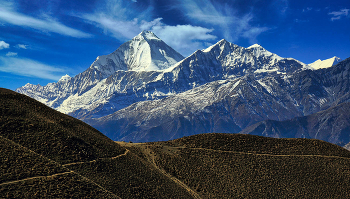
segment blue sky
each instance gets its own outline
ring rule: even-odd
[[[310,63],[318,59],[326,59],[337,56],[343,59],[350,57],[350,0],[209,0],[77,0],[73,1],[69,0],[0,0],[0,87],[15,89],[27,83],[45,85],[50,82],[57,82],[61,76],[67,74],[73,76],[87,69],[97,56],[111,53],[123,43],[134,37],[143,30],[151,30],[166,43],[185,56],[189,55],[196,50],[206,48],[223,38],[240,46],[247,47],[255,43],[260,44],[268,50],[283,57],[292,57],[306,63]]]

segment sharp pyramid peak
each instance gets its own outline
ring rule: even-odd
[[[219,45],[219,46],[227,44],[232,44],[225,39],[222,39],[215,44],[213,46]]]
[[[218,43],[224,43],[229,42],[227,40],[223,39],[222,39],[216,43],[220,44]]]
[[[142,38],[146,40],[162,40],[160,39],[152,32],[147,30],[144,30],[134,38]]]
[[[208,52],[212,50],[215,46],[221,46],[227,44],[225,43],[229,43],[227,40],[223,39],[221,39],[221,40],[214,44],[203,50],[201,51],[204,52]]]

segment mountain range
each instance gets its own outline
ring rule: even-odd
[[[191,136],[164,142],[140,143],[114,142],[95,129],[79,120],[50,108],[27,96],[0,87],[0,198],[197,198],[340,198],[348,198],[350,194],[350,152],[342,147],[319,140],[311,139],[280,139],[251,135],[210,133]]]
[[[283,58],[266,50],[262,46],[255,44],[247,48],[240,47],[223,39],[206,49],[197,51],[185,58],[170,47],[149,31],[143,31],[133,39],[120,46],[117,50],[109,55],[98,57],[92,65],[85,71],[73,77],[64,76],[60,81],[43,86],[27,84],[16,91],[27,95],[57,110],[82,120],[95,127],[113,140],[120,140],[142,142],[175,139],[195,134],[216,132],[225,133],[244,133],[246,128],[263,121],[284,121],[317,113],[349,101],[349,59],[342,61],[335,57],[324,61],[319,60],[311,64],[305,64],[292,58]],[[343,145],[350,142],[349,137],[339,135],[349,134],[343,126],[340,131],[334,131],[331,136],[314,137],[316,134],[309,133],[310,138],[319,138],[336,144]],[[280,133],[278,137],[288,137],[289,133]],[[304,134],[293,134],[297,137],[303,136],[308,137]],[[261,135],[274,135],[271,133],[261,133]],[[323,131],[323,135],[332,133]]]

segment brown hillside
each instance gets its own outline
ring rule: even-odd
[[[42,155],[60,163],[66,163],[80,161],[86,161],[104,157],[113,157],[118,155],[124,153],[124,149],[117,145],[112,141],[101,133],[90,126],[74,118],[54,110],[33,99],[21,94],[5,89],[0,88],[0,135]]]
[[[183,138],[172,141],[151,143],[137,144],[123,143],[128,148],[166,172],[184,183],[203,198],[348,198],[350,194],[350,152],[338,146],[323,141],[302,139],[278,139],[247,135],[217,134],[203,134]]]
[[[118,196],[125,198],[191,198],[191,193],[176,183],[158,169],[152,164],[131,153],[93,128],[79,120],[58,112],[28,97],[6,89],[0,89],[0,198],[119,198]]]
[[[116,195],[100,187],[93,182],[51,160],[40,155],[1,136],[0,137],[0,158],[1,162],[0,167],[0,198],[83,198],[118,198]]]
[[[323,141],[302,139],[279,139],[237,134],[202,134],[165,142],[145,143],[136,143],[114,142],[96,130],[80,121],[56,111],[26,96],[4,89],[0,90],[0,198],[166,198],[350,198],[350,152],[338,146]]]

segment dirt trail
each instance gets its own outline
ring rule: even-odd
[[[27,178],[26,178],[19,180],[12,181],[1,183],[0,186],[3,185],[15,183],[23,181],[25,181],[39,178],[52,177],[62,175],[64,175],[70,173],[74,173],[74,171],[70,170],[72,171],[62,172],[64,173],[59,173],[47,176],[38,176]],[[108,158],[102,158],[98,160],[109,159],[115,159],[120,157],[123,156],[128,155],[126,154],[130,152],[127,148],[125,152],[125,153],[114,157]],[[91,160],[93,161],[82,162],[78,162],[66,164],[62,165],[63,167],[71,165],[87,163],[92,162],[96,162],[96,160]]]
[[[246,152],[228,151],[218,150],[214,149],[200,148],[188,148],[186,149],[200,150],[204,150],[218,152],[230,153],[243,154],[251,155],[262,156],[266,156],[283,157],[314,157],[331,158],[337,158],[346,159],[350,159],[350,158],[346,157],[336,156],[318,155],[305,155],[299,154],[301,155],[295,154],[284,155],[282,154],[272,154],[258,153]],[[181,148],[183,149],[185,147],[168,147],[171,148]]]
[[[350,159],[350,158],[346,157],[338,156],[332,156],[312,154],[308,155],[298,154],[276,154],[262,153],[248,152],[230,151],[214,149],[202,148],[198,148],[186,147],[182,146],[176,147],[164,145],[158,145],[166,149],[170,150],[168,151],[173,151],[176,149],[183,149],[202,150],[218,152],[229,153],[244,154],[248,155],[265,156],[285,157],[314,157],[331,158]],[[141,144],[144,146],[158,146],[156,145],[152,145],[140,143],[134,143],[138,145]],[[139,146],[136,147],[140,148]]]
[[[37,176],[23,179],[14,181],[6,182],[5,183],[1,183],[0,186],[5,185],[16,183],[29,180],[42,178],[53,177],[61,175],[70,174],[68,173],[73,173],[73,171],[67,171],[69,172],[57,173],[52,175],[46,176]]]
[[[128,155],[126,154],[130,152],[127,148],[126,151],[125,150],[124,154],[121,154],[117,156],[108,158],[100,158],[95,160],[82,162],[75,162],[62,165],[63,166],[67,166],[79,164],[89,163],[96,162],[98,160],[114,159],[116,159],[122,156]]]
[[[136,147],[141,150],[143,154],[145,154],[149,162],[158,170],[165,176],[170,179],[178,185],[185,189],[186,190],[191,194],[193,198],[197,199],[201,199],[200,195],[189,187],[184,183],[175,177],[171,175],[157,165],[155,160],[156,158],[156,156],[153,150],[149,147],[147,147],[152,145],[149,145],[141,143],[134,143],[118,142],[120,145],[128,147]]]

